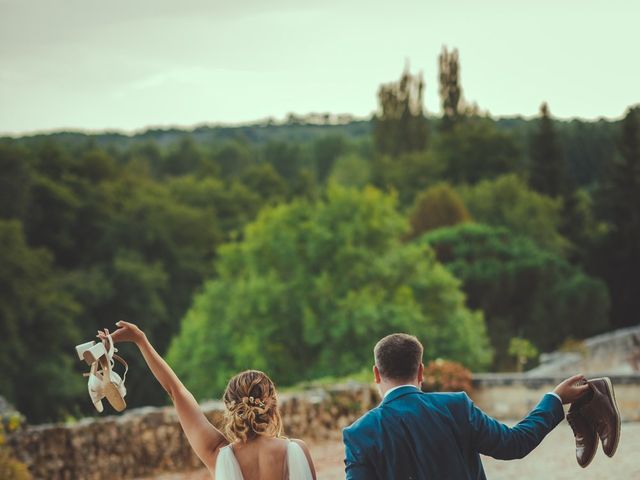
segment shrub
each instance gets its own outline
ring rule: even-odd
[[[18,414],[12,414],[10,415],[0,415],[0,479],[5,480],[31,480],[31,476],[25,464],[13,458],[9,449],[5,444],[6,440],[6,434],[14,432],[19,429],[24,419]]]
[[[455,225],[461,223],[470,221],[471,217],[459,195],[448,184],[439,184],[428,189],[421,193],[417,198],[410,216],[411,229],[411,237],[414,238],[425,232],[441,227]]]
[[[473,389],[471,379],[472,381],[472,372],[459,363],[452,361],[440,359],[436,359],[429,362],[425,368],[424,373],[424,379],[422,387],[423,391],[432,392],[454,392],[463,391],[470,395]]]

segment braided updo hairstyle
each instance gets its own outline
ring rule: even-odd
[[[248,370],[238,374],[230,379],[223,396],[226,409],[224,415],[224,432],[230,442],[238,440],[245,442],[259,435],[271,437],[278,437],[282,435],[282,422],[277,403],[277,397],[274,384],[265,373],[255,370]]]

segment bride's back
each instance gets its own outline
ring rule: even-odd
[[[279,438],[272,438],[258,437],[252,441],[245,443],[234,443],[232,446],[233,453],[240,467],[244,480],[283,480],[286,476],[287,440]]]

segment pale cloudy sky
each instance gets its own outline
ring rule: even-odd
[[[375,110],[377,85],[397,78],[409,58],[412,70],[423,70],[427,84],[426,107],[429,112],[439,112],[437,93],[437,56],[443,44],[459,48],[464,96],[495,115],[535,115],[541,102],[547,100],[554,115],[561,117],[619,117],[627,106],[640,101],[640,2],[629,0],[395,0],[326,0],[320,1],[268,0],[0,0],[0,134],[59,129],[139,129],[152,125],[190,126],[205,122],[232,123],[313,111],[367,115]]]

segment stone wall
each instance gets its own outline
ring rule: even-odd
[[[476,404],[491,416],[504,420],[520,419],[535,406],[544,393],[551,391],[559,383],[566,378],[566,375],[529,377],[525,374],[506,373],[502,374],[491,373],[487,374],[475,374],[473,380],[474,393],[472,398]],[[640,374],[631,374],[629,375],[608,375],[612,381],[617,402],[623,421],[640,421]],[[586,378],[594,378],[592,375]]]
[[[191,450],[180,428],[173,407],[136,409],[117,416],[85,419],[73,425],[45,425],[29,427],[9,438],[9,443],[18,458],[29,466],[35,479],[54,480],[126,480],[162,473],[189,470],[202,466]],[[311,441],[340,439],[342,429],[379,402],[378,394],[371,385],[353,383],[335,387],[281,395],[281,408],[286,435]],[[490,415],[503,420],[519,419],[532,409],[544,393],[553,389],[564,377],[530,377],[524,374],[476,374],[473,381],[474,391],[472,397],[476,404]],[[640,374],[611,376],[623,421],[640,421]],[[206,402],[202,406],[207,417],[216,425],[220,425],[222,414],[221,402]]]
[[[632,327],[617,330],[589,338],[579,344],[579,351],[561,351],[540,355],[541,365],[527,372],[528,376],[550,376],[564,374],[569,375],[575,372],[582,372],[586,374],[596,374],[601,371],[610,374],[628,374],[640,372],[640,324]]]

